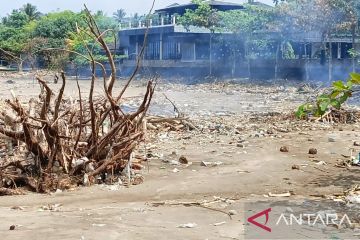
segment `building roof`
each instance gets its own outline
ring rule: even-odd
[[[249,5],[258,6],[266,8],[274,8],[272,6],[261,2],[256,1],[247,3]]]
[[[160,13],[167,13],[172,14],[176,13],[180,14],[185,13],[186,9],[190,9],[194,10],[197,8],[197,4],[191,3],[185,4],[181,4],[175,3],[161,9],[155,10],[155,12]],[[207,1],[212,8],[222,11],[233,10],[240,9],[244,9],[244,6],[240,4],[228,2],[218,1],[214,0],[211,0]]]

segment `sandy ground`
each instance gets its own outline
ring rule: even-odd
[[[186,86],[170,84],[160,84],[150,113],[168,115],[173,115],[172,105],[163,97],[164,93],[177,104],[179,108],[203,130],[191,132],[161,132],[149,134],[146,145],[140,146],[139,153],[143,153],[142,148],[152,155],[141,172],[145,179],[143,184],[128,188],[121,186],[103,186],[82,187],[73,191],[56,193],[49,195],[29,194],[25,196],[9,196],[0,198],[0,239],[261,239],[359,239],[359,224],[351,228],[328,226],[324,228],[289,228],[275,229],[272,235],[257,235],[257,231],[264,231],[255,228],[250,234],[243,229],[251,227],[245,219],[249,212],[257,213],[256,203],[263,201],[266,207],[278,201],[287,207],[312,201],[324,207],[319,210],[326,210],[340,204],[326,200],[322,196],[341,194],[350,187],[360,183],[360,167],[342,168],[335,166],[353,148],[360,152],[360,147],[354,147],[353,142],[359,139],[359,124],[344,125],[314,124],[292,120],[279,121],[263,118],[261,114],[292,110],[309,95],[296,92],[296,87],[234,85],[228,84]],[[10,89],[23,101],[39,94],[39,87],[29,76],[12,79],[15,83],[7,83],[8,77],[4,76],[0,78],[0,99],[11,98]],[[140,94],[145,93],[144,84],[137,82],[129,90],[126,96],[131,98],[125,104],[130,108],[137,105]],[[210,208],[169,204],[154,206],[155,201],[170,203],[212,201],[218,199],[216,203],[209,204]],[[193,164],[187,165],[171,165],[169,161],[178,159],[182,154]],[[76,83],[70,80],[66,92],[67,96],[77,97]],[[222,163],[214,167],[201,167],[201,161]],[[270,193],[291,193],[291,197],[268,197]],[[88,93],[88,81],[81,81],[83,96]],[[359,211],[355,211],[350,221],[357,223],[360,219]],[[319,154],[312,156],[308,154],[309,148],[316,148]],[[195,223],[194,228],[179,228],[186,223]],[[284,153],[279,151],[281,146],[287,146],[290,152]],[[224,212],[236,210],[231,220]],[[56,206],[62,204],[54,210],[48,210],[42,206]],[[100,81],[97,85],[97,93],[102,94]],[[118,81],[115,91],[119,89],[124,82]],[[11,224],[16,226],[15,231],[8,231]],[[296,164],[300,169],[291,169]],[[59,85],[50,84],[56,89]],[[339,209],[347,210],[345,206]]]

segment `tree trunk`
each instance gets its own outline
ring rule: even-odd
[[[332,70],[333,66],[332,57],[332,42],[330,36],[329,39],[329,54],[328,73],[329,74],[328,79],[329,83],[333,82],[332,81]]]
[[[279,59],[280,45],[280,41],[277,45],[275,60],[275,81],[278,80],[278,65]]]
[[[307,45],[308,44],[304,43],[304,47],[305,59],[305,79],[308,83],[309,79],[309,73],[308,64],[309,58],[307,52]]]
[[[210,33],[209,49],[209,76],[212,76],[212,33]]]
[[[352,47],[353,51],[357,52],[356,51],[355,44],[355,42],[356,26],[352,26]],[[352,55],[352,72],[355,72],[355,64],[356,60],[355,62],[356,58],[355,60],[356,56],[356,54],[355,53],[353,54]]]
[[[245,47],[245,58],[247,62],[247,63],[248,79],[250,80],[252,79],[251,74],[251,64],[250,60],[249,47],[248,41],[246,41],[245,44],[244,49]]]
[[[20,61],[18,64],[18,70],[19,72],[23,72],[23,61]]]
[[[235,54],[235,50],[233,48],[232,53],[232,63],[231,74],[233,78],[235,74],[236,62]]]

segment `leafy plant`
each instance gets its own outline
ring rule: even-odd
[[[352,96],[354,91],[353,87],[356,85],[360,85],[360,74],[356,73],[350,73],[350,77],[346,83],[339,81],[333,82],[331,90],[329,93],[322,94],[316,98],[316,102],[309,102],[299,106],[297,111],[296,116],[301,119],[311,115],[318,117],[323,116],[325,113],[333,108],[336,109],[340,109],[343,104]]]

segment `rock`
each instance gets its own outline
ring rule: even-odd
[[[12,80],[7,80],[6,83],[10,84],[14,84],[16,82]]]
[[[314,155],[318,154],[317,153],[317,149],[315,148],[310,148],[308,153]]]
[[[10,230],[15,230],[15,225],[11,225],[9,229]]]
[[[179,161],[181,164],[188,164],[188,161],[186,157],[184,156],[180,156]]]
[[[360,142],[356,141],[352,144],[355,146],[360,146]]]
[[[335,138],[331,137],[329,137],[328,140],[328,142],[336,142]]]
[[[280,148],[280,152],[289,152],[289,148],[287,146],[283,146]]]
[[[300,170],[300,166],[298,165],[293,165],[292,168],[294,170]]]
[[[265,132],[268,132],[266,133],[270,135],[274,134],[274,130],[270,129],[269,129]]]

